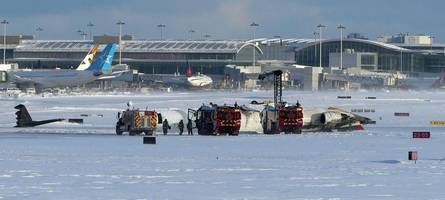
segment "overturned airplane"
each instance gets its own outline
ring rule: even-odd
[[[14,108],[19,110],[14,114],[16,114],[17,124],[15,127],[32,127],[45,124],[61,121],[65,120],[63,119],[52,119],[37,121],[33,121],[29,113],[26,108],[23,104],[20,104],[14,107]]]
[[[274,98],[273,103],[269,102],[258,103],[257,101],[252,101],[251,104],[256,105],[264,105],[263,109],[256,114],[250,110],[248,113],[249,116],[256,116],[256,120],[248,119],[244,121],[256,121],[253,123],[261,124],[263,134],[269,134],[290,133],[299,134],[304,131],[332,131],[336,130],[340,131],[357,130],[362,130],[364,129],[362,125],[371,123],[371,119],[354,114],[338,108],[330,107],[326,109],[318,108],[309,108],[303,107],[297,100],[296,104],[291,104],[284,101],[282,99],[283,84],[282,79],[283,72],[280,70],[273,70],[275,71],[265,72],[259,75],[258,79],[261,81],[265,80],[269,76],[273,77]]]
[[[361,116],[338,108],[330,107],[326,109],[316,108],[309,108],[304,111],[303,126],[303,131],[335,131],[333,130],[341,131],[345,131],[364,130],[363,125],[365,124],[369,124],[373,121],[366,117]]]
[[[320,132],[343,131],[347,131],[364,130],[363,125],[373,123],[371,119],[334,107],[327,108],[305,108],[303,111],[303,123],[301,127],[301,132]],[[249,133],[267,133],[269,125],[278,129],[290,120],[291,122],[290,116],[276,116],[279,117],[284,117],[283,120],[275,120],[278,122],[284,122],[275,124],[276,125],[267,124],[267,118],[263,109],[263,105],[255,103],[248,106],[241,106],[241,125],[240,132]],[[273,105],[266,105],[266,109],[273,110]]]

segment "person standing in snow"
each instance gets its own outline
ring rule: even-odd
[[[184,123],[183,120],[180,120],[179,124],[178,122],[179,135],[182,135],[184,127]]]
[[[164,119],[162,126],[164,136],[165,135],[167,135],[168,129],[171,129],[171,127],[170,127],[168,122],[167,119]]]
[[[193,126],[192,128],[192,123],[191,119],[188,119],[187,125],[188,135],[193,135],[193,129],[192,131]]]

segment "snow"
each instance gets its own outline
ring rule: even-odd
[[[376,110],[368,113],[357,113],[377,121],[376,125],[366,125],[366,131],[321,133],[305,133],[301,135],[270,135],[242,134],[238,136],[178,136],[176,131],[166,136],[158,135],[156,145],[143,145],[141,137],[119,136],[113,135],[117,112],[126,108],[126,103],[131,100],[134,107],[168,113],[175,122],[187,112],[187,108],[197,108],[204,103],[231,104],[236,101],[239,105],[246,104],[252,100],[262,101],[271,97],[272,91],[251,92],[209,92],[155,93],[148,95],[114,95],[56,96],[48,97],[26,96],[15,99],[0,100],[0,199],[312,199],[445,199],[442,191],[445,172],[443,145],[445,141],[445,127],[430,125],[431,120],[444,120],[445,92],[334,92],[316,93],[284,91],[284,99],[293,102],[299,99],[304,107],[337,107],[347,110],[363,108]],[[15,125],[14,106],[20,103],[26,104],[33,119],[61,118],[84,118],[86,124],[55,123],[33,128],[11,128]],[[412,139],[412,131],[431,131],[432,139]],[[416,164],[407,160],[410,150],[417,150],[420,156]],[[393,112],[410,112],[410,117],[396,117]],[[351,95],[352,99],[336,99],[341,95]],[[378,99],[364,99],[373,95]]]

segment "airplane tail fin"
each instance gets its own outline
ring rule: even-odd
[[[102,51],[97,57],[91,65],[87,70],[99,72],[108,73],[111,71],[112,63],[113,59],[116,49],[117,45],[113,43],[109,43]]]
[[[193,75],[192,70],[190,66],[188,66],[186,73],[186,77],[191,77]]]
[[[32,119],[29,113],[26,108],[23,104],[20,104],[14,107],[14,108],[19,110],[15,113],[16,115],[17,123],[16,127],[22,127],[31,122],[32,122]]]
[[[96,56],[98,48],[98,47],[97,43],[95,46],[94,44],[91,50],[90,50],[86,56],[79,65],[76,70],[85,70],[90,67],[92,63]]]

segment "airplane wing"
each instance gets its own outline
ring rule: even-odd
[[[333,107],[329,107],[328,110],[335,110],[343,113],[349,115],[348,117],[354,120],[360,121],[363,124],[367,124],[371,122],[372,120],[370,118],[364,117],[360,115],[349,112],[339,108]]]
[[[97,79],[102,80],[106,80],[116,78],[121,76],[125,73],[131,71],[129,70],[123,70],[121,71],[112,72],[110,75],[101,76],[100,78]]]
[[[12,77],[16,80],[17,80],[22,83],[34,83],[34,81],[28,78],[23,77],[16,74],[13,74]]]

